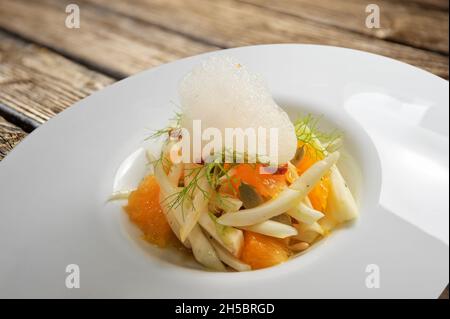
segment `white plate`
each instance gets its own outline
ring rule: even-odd
[[[265,45],[214,52],[178,61],[149,70],[115,84],[79,102],[35,131],[14,149],[0,165],[0,297],[230,297],[241,298],[416,297],[436,298],[448,282],[449,271],[448,122],[448,82],[417,68],[386,58],[358,51],[332,47],[304,45]],[[137,244],[118,204],[107,204],[116,171],[123,159],[141,146],[150,129],[162,127],[172,115],[177,99],[177,85],[182,76],[209,55],[231,55],[265,78],[276,100],[292,113],[309,112],[320,114],[345,132],[348,151],[353,155],[362,172],[358,198],[361,206],[361,217],[356,224],[337,232],[306,254],[277,267],[246,273],[215,273],[189,268],[163,251]],[[80,268],[80,288],[67,289],[65,284],[67,264],[77,264]],[[379,269],[380,288],[370,288],[374,276]]]

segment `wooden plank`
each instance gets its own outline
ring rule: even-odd
[[[40,124],[82,98],[103,87],[113,82],[113,80],[79,66],[45,49],[33,45],[29,45],[21,41],[0,33],[0,103],[5,106],[27,116]]]
[[[78,65],[46,49],[29,44],[0,32],[0,103],[40,123],[44,122],[48,119],[84,97],[113,82],[114,80]]]
[[[449,299],[449,287],[447,284],[447,286],[440,296],[439,299]]]
[[[74,1],[44,0],[37,1],[21,0],[1,0],[0,5],[0,26],[23,37],[49,47],[68,57],[72,58],[116,77],[124,77],[154,66],[181,58],[216,49],[217,47],[200,42],[179,34],[151,24],[137,21],[107,10],[102,10],[82,1],[77,1],[80,7],[80,29],[70,29],[65,27],[65,20],[67,16],[65,9],[67,4]]]
[[[267,0],[239,0],[244,2],[278,11],[284,13],[349,30],[374,37],[443,53],[448,55],[449,49],[449,20],[448,11],[422,8],[410,2],[396,2],[381,0],[375,1],[380,9],[380,29],[371,29],[366,27],[365,21],[368,14],[365,10],[368,2],[364,0],[347,0],[343,1],[329,0],[279,0],[275,1]]]
[[[7,121],[2,117],[0,115],[0,161],[12,150],[15,145],[27,135],[23,130],[11,123]]]
[[[344,30],[328,25],[263,8],[250,4],[238,2],[234,0],[218,0],[214,1],[202,0],[136,0],[132,2],[115,0],[87,0],[105,8],[112,8],[118,12],[169,29],[177,30],[223,47],[230,47],[266,43],[311,43],[333,45],[347,47],[371,52],[394,58],[419,67],[448,79],[448,58],[444,55],[410,47],[402,44],[392,43],[376,38],[372,38],[350,31]]]
[[[449,8],[449,0],[394,0],[395,2],[404,3],[413,3],[422,7],[428,8],[432,8],[444,10],[448,10]]]

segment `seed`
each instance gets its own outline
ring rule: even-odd
[[[243,202],[243,206],[247,209],[253,208],[259,206],[263,201],[262,197],[259,195],[253,186],[243,183],[239,186],[239,196],[242,202]]]
[[[294,244],[288,247],[292,250],[298,252],[303,251],[309,248],[310,246],[310,244],[306,242],[301,242]]]

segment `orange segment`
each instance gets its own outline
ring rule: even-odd
[[[128,199],[128,205],[124,207],[131,221],[139,227],[144,234],[145,239],[154,244],[160,247],[166,247],[174,238],[172,231],[161,208],[159,201],[159,186],[154,176],[147,176],[141,183],[137,189],[131,193]]]
[[[319,210],[317,211],[325,212],[327,205],[329,191],[330,187],[330,183],[329,176],[325,175],[317,185],[312,189],[308,195],[310,199],[314,209]],[[297,164],[297,168],[299,175],[303,174],[306,170],[310,168],[313,164],[322,159],[321,154],[314,149],[311,145],[307,144],[303,144],[298,147],[304,147],[304,154],[302,160]]]
[[[319,210],[317,211],[325,212],[327,207],[328,197],[330,189],[330,180],[328,175],[324,175],[326,176],[323,176],[320,182],[312,189],[308,195],[314,209]]]
[[[259,194],[265,197],[273,197],[277,195],[286,185],[286,179],[284,174],[261,174],[260,171],[261,165],[241,164],[235,167],[235,175],[233,175],[237,178],[237,182],[233,184],[238,190],[241,181],[254,187]]]
[[[251,266],[252,269],[258,269],[270,267],[284,262],[288,259],[290,254],[289,250],[283,241],[279,239],[255,233],[248,231],[244,231],[244,246],[242,251],[241,260],[245,263]]]
[[[311,146],[312,145],[299,143],[298,147],[303,147],[304,149],[304,154],[301,161],[297,164],[297,168],[298,172],[300,175],[302,174],[316,162],[321,159],[320,153],[319,153]]]

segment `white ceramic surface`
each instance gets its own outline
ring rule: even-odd
[[[178,61],[149,70],[115,84],[77,103],[35,131],[16,147],[0,164],[0,297],[114,297],[195,298],[199,297],[268,298],[391,298],[396,297],[437,298],[448,282],[449,270],[449,178],[448,163],[449,107],[448,82],[429,73],[391,59],[353,50],[332,47],[305,45],[265,45],[214,52]],[[184,266],[182,258],[137,242],[118,203],[105,203],[112,190],[117,170],[125,158],[141,147],[150,130],[164,126],[172,115],[177,101],[177,85],[182,76],[203,59],[216,54],[232,55],[265,78],[276,100],[292,114],[297,112],[323,114],[328,121],[345,132],[347,150],[354,158],[362,173],[358,188],[361,217],[355,224],[339,231],[306,254],[277,267],[245,273],[215,273]],[[67,289],[65,284],[67,264],[77,264],[80,268],[80,289]],[[366,287],[367,266],[376,264],[380,271],[380,288]]]

